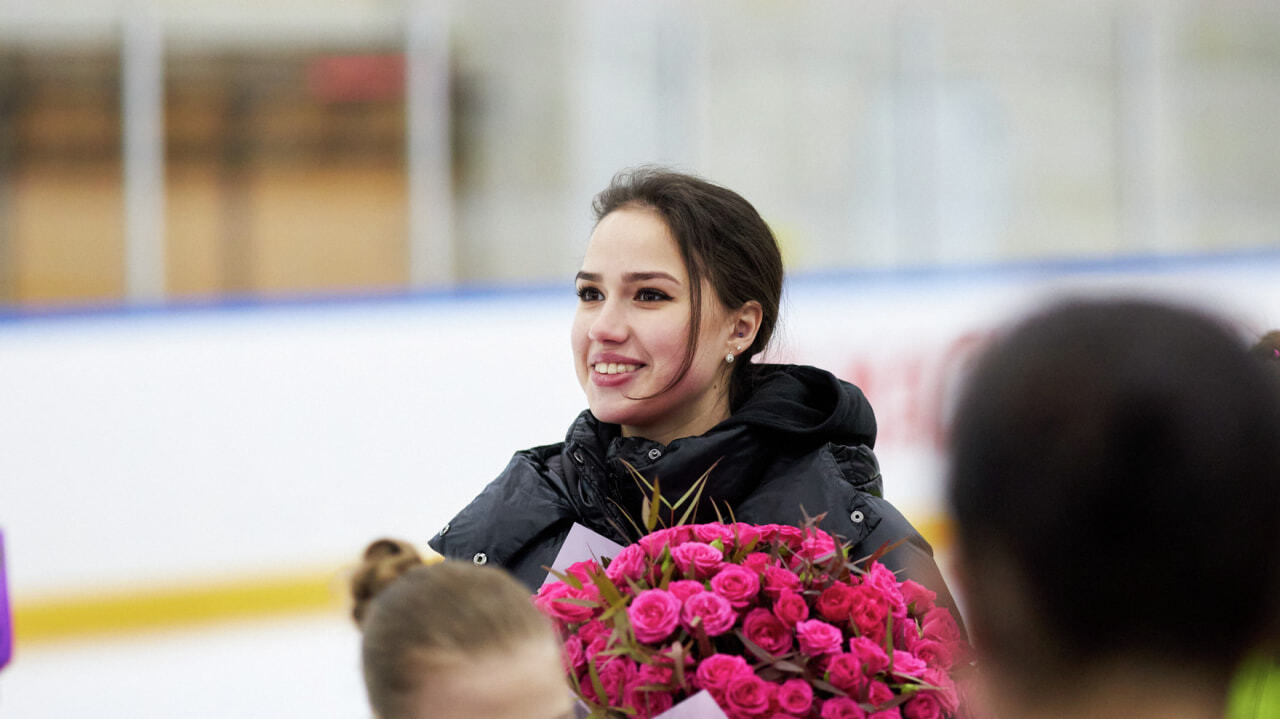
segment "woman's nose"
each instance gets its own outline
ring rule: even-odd
[[[591,341],[602,342],[619,343],[625,340],[628,334],[625,312],[613,302],[606,300],[599,309],[598,313],[591,323],[588,334]]]

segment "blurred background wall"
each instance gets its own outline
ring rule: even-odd
[[[1228,313],[1247,338],[1280,323],[1280,5],[1262,0],[1082,2],[553,1],[299,0],[0,0],[0,527],[4,527],[18,639],[15,663],[0,675],[3,716],[365,716],[352,630],[342,616],[340,567],[382,533],[422,543],[520,447],[557,440],[581,404],[566,351],[572,279],[591,227],[589,200],[621,167],[657,162],[697,173],[744,193],[777,232],[791,273],[776,357],[818,363],[863,386],[878,411],[888,494],[946,555],[939,444],[952,381],[970,352],[1009,315],[1061,292],[1153,292]],[[483,422],[509,441],[478,444],[466,429]]]
[[[793,271],[1260,248],[1274,244],[1280,193],[1280,8],[1265,0],[1223,2],[773,2],[421,2],[405,1],[141,2],[4,0],[0,15],[0,302],[10,305],[398,290],[463,283],[529,283],[564,278],[589,230],[588,200],[618,168],[644,162],[668,163],[712,177],[752,199],[782,236]]]

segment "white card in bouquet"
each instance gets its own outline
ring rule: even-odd
[[[729,719],[715,702],[707,691],[703,690],[694,695],[689,697],[662,714],[658,715],[653,719]],[[574,703],[574,719],[583,719],[590,714],[589,708],[579,700]]]
[[[613,558],[622,550],[623,546],[578,523],[574,523],[571,528],[551,566],[554,570],[562,572],[574,563],[591,559]],[[554,574],[548,573],[543,585],[556,580]]]
[[[704,690],[689,697],[662,714],[658,715],[655,719],[728,719],[727,715],[722,711],[708,692]]]

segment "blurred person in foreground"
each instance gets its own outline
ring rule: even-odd
[[[1243,665],[1234,679],[1230,696],[1227,715],[1228,719],[1259,719],[1280,717],[1280,636],[1275,636],[1269,645],[1252,655]],[[1280,377],[1280,330],[1273,330],[1263,335],[1250,351]]]
[[[369,700],[378,719],[564,719],[572,717],[571,691],[564,677],[557,640],[548,621],[535,608],[525,587],[501,569],[453,562],[424,563],[417,551],[407,543],[384,539],[370,544],[350,584],[354,601],[353,616],[362,633],[362,667]]]
[[[1223,322],[1190,310],[1139,300],[1112,299],[1061,303],[1022,321],[993,344],[978,361],[961,395],[953,422],[949,499],[957,523],[958,569],[974,644],[984,663],[972,709],[1000,719],[1050,717],[1204,719],[1224,717],[1230,680],[1242,659],[1272,637],[1280,584],[1280,391],[1276,375],[1251,357],[1237,334]]]

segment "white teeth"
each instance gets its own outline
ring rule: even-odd
[[[617,374],[635,371],[639,365],[600,362],[593,366],[594,371],[601,374]]]

